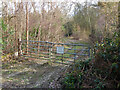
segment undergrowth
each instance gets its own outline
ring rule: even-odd
[[[120,88],[120,55],[120,38],[116,32],[112,38],[106,38],[100,43],[96,42],[96,44],[94,48],[93,57],[85,60],[83,61],[79,61],[74,64],[66,75],[63,81],[63,88],[92,88],[96,89],[109,88]]]

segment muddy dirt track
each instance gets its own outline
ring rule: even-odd
[[[7,64],[5,63],[3,63],[2,72],[2,87],[5,88],[60,88],[61,86],[60,82],[62,77],[65,73],[66,71],[69,66],[68,65],[52,64],[52,65],[47,63],[46,61],[36,60],[26,60],[22,62],[12,63],[7,62]]]

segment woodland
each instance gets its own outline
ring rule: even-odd
[[[89,3],[88,0],[84,0],[86,1],[82,3],[76,2],[44,2],[2,2],[2,14],[0,18],[0,26],[1,30],[0,37],[0,42],[1,70],[2,76],[1,74],[2,80],[2,88],[91,88],[95,89],[112,88],[120,88],[120,29],[120,2],[100,2],[93,0]],[[76,62],[70,65],[57,64],[53,64],[49,61],[45,61],[40,59],[32,58],[26,58],[20,54],[24,53],[28,54],[29,40],[36,41],[42,41],[58,43],[81,44],[87,44],[90,48],[90,56],[84,58],[84,56],[79,58]],[[21,42],[25,40],[24,44],[26,49],[22,49]],[[71,57],[68,55],[62,55],[65,57]],[[41,47],[34,47],[38,50]],[[67,48],[73,48],[72,46]],[[81,46],[76,48],[82,48]],[[40,46],[39,42],[37,45]]]

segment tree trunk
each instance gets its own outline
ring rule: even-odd
[[[23,24],[22,26],[23,16],[23,12],[24,14],[23,9],[23,3],[21,3],[20,8],[21,9],[20,14],[20,26],[19,33],[18,46],[18,57],[20,57],[22,52],[21,44],[22,42],[22,37],[21,39],[22,35],[22,30]]]
[[[118,58],[120,58],[120,1],[118,4],[118,30],[119,42],[118,48],[119,56]]]
[[[118,27],[119,37],[120,35],[120,1],[118,4]]]
[[[16,17],[15,18],[15,52],[17,49],[17,21]],[[16,2],[14,2],[15,8],[15,16],[16,16],[16,6]]]
[[[48,33],[48,41],[49,41],[51,37],[50,38],[51,34],[51,25],[52,17],[52,13],[51,15],[52,11],[50,14],[50,22],[49,20],[50,24],[49,22]],[[52,10],[52,2],[50,3],[51,5],[51,9],[49,10]],[[48,4],[48,10],[50,7],[48,2]],[[52,41],[51,40],[51,42],[52,42]]]
[[[42,29],[42,22],[44,22],[44,1],[43,4],[40,6],[42,6],[40,18],[40,24],[38,34],[38,41],[40,41],[41,41],[41,37],[43,37],[41,35],[42,31],[41,27]],[[39,51],[40,47],[39,45],[41,44],[38,42],[38,54],[40,50]]]
[[[27,7],[28,3],[26,3],[26,37],[27,45],[26,52],[28,55],[28,47],[29,41],[28,43],[29,38],[29,34],[28,27],[28,5]]]

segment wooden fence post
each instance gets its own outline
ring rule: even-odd
[[[49,61],[51,65],[53,65],[51,64],[51,50],[53,49],[51,47],[48,49],[48,52],[49,52]],[[52,45],[51,45],[52,46]]]
[[[89,45],[88,47],[88,55],[89,59],[91,56],[91,50]]]
[[[76,46],[74,46],[74,63],[75,65],[76,55]]]
[[[54,48],[54,43],[51,43],[52,48],[51,46],[50,51],[50,61],[52,67],[52,61]]]
[[[63,52],[62,54],[62,65],[63,63]],[[62,46],[63,48],[63,43]]]
[[[18,38],[18,58],[20,58],[21,54],[21,47],[22,43],[21,39]]]

